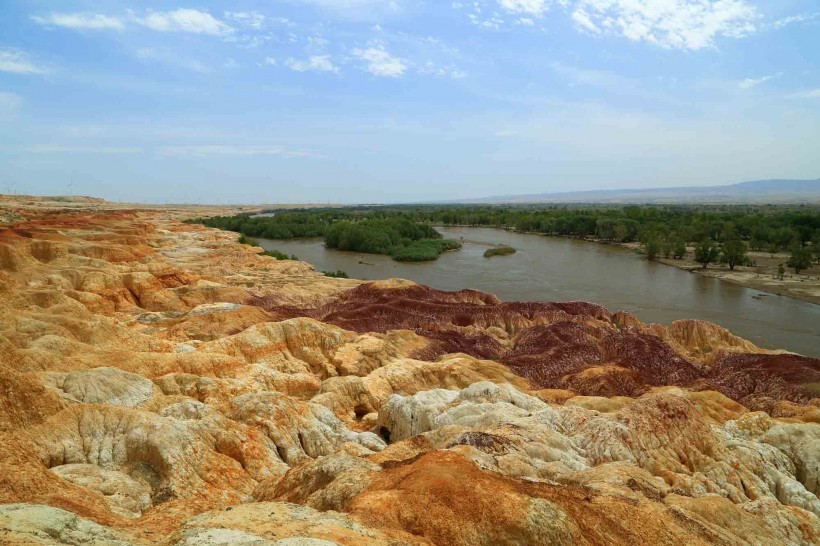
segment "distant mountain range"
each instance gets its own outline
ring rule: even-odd
[[[630,204],[661,203],[740,204],[796,204],[805,203],[820,204],[820,179],[814,180],[766,180],[752,181],[722,186],[602,190],[495,196],[477,199],[458,201],[462,203],[618,203]]]

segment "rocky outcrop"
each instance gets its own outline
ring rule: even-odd
[[[236,241],[236,235],[178,222],[203,210],[130,208],[83,200],[57,204],[33,198],[25,204],[2,199],[15,222],[0,226],[0,503],[0,544],[101,544],[224,545],[435,544],[820,544],[820,398],[820,360],[778,351],[765,351],[717,326],[695,320],[655,326],[590,303],[506,302],[478,291],[443,292],[398,279],[368,283],[324,277],[302,262],[273,260]]]

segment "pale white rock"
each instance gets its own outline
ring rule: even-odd
[[[87,464],[71,464],[50,468],[53,472],[63,479],[102,494],[108,507],[116,514],[128,518],[136,518],[152,506],[151,497],[151,487],[148,483],[135,479],[123,472],[115,470],[107,470],[95,465]]]
[[[154,383],[142,376],[115,368],[106,367],[71,372],[67,374],[49,373],[44,376],[46,385],[56,389],[68,400],[88,404],[105,404],[130,408],[138,406],[151,399],[154,394]]]
[[[67,511],[49,506],[32,504],[0,504],[0,541],[8,546],[134,546],[141,543],[129,539],[123,534]]]

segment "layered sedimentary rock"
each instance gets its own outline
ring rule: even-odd
[[[40,202],[25,206],[7,199],[0,234],[0,503],[0,544],[307,544],[820,544],[820,361],[780,351],[765,351],[713,324],[684,320],[668,326],[645,324],[630,315],[582,302],[506,303],[479,291],[443,292],[402,280],[367,282],[326,278],[304,263],[266,258],[231,234],[178,222],[202,211],[129,209],[98,202],[78,202],[52,209]]]

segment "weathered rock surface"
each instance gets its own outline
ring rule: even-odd
[[[578,544],[820,544],[820,360],[761,349],[717,326],[694,320],[655,326],[590,303],[506,303],[477,291],[443,292],[397,279],[372,283],[326,278],[304,263],[266,258],[231,234],[180,223],[178,219],[204,214],[194,209],[130,209],[94,201],[67,201],[58,208],[35,198],[24,204],[5,199],[3,216],[16,222],[0,226],[0,503],[0,544],[300,545],[359,544]]]

